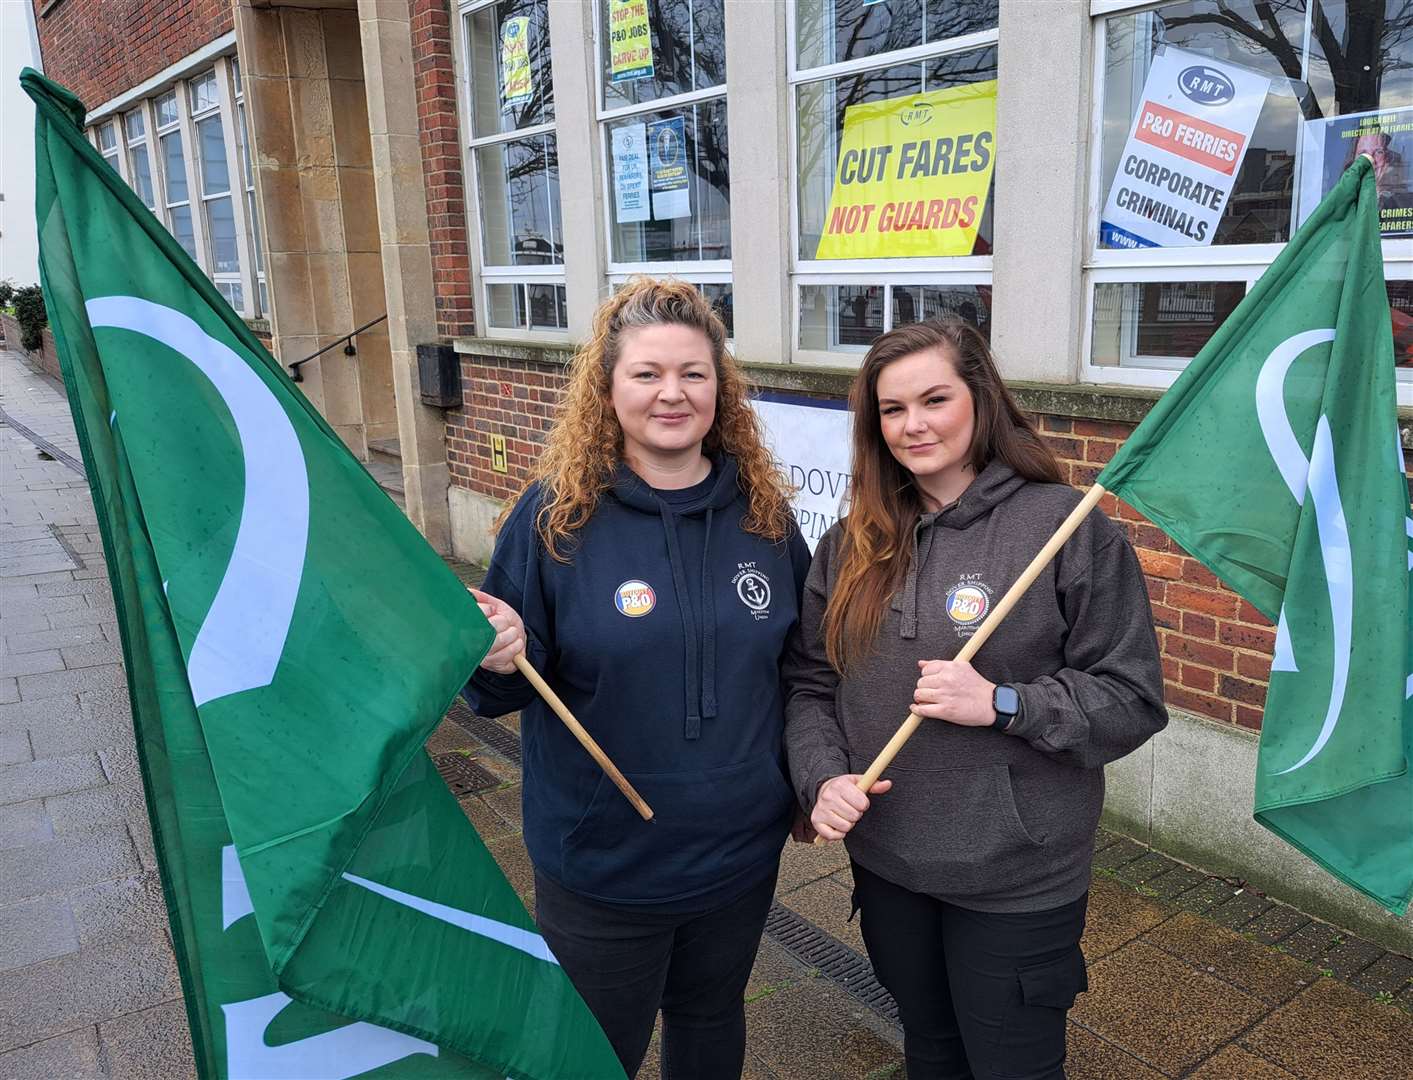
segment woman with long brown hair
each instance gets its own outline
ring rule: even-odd
[[[590,339],[572,360],[565,399],[530,483],[503,521],[480,601],[498,635],[465,695],[483,715],[522,711],[524,837],[535,869],[536,920],[551,949],[599,1021],[630,1077],[644,1058],[659,1007],[663,1015],[663,1074],[682,1080],[738,1077],[744,1061],[744,992],[774,890],[781,848],[796,809],[783,764],[782,653],[795,626],[809,555],[790,512],[787,490],[764,446],[742,374],[725,348],[726,331],[707,301],[690,284],[638,278],[599,307]],[[523,650],[651,806],[656,822],[645,824],[515,669],[512,659]]]
[[[821,837],[847,841],[864,939],[879,977],[900,1005],[908,1078],[1063,1078],[1066,1011],[1087,984],[1081,949],[1093,841],[1103,797],[1103,765],[1135,749],[1166,723],[1157,645],[1141,569],[1123,533],[1099,511],[1090,515],[969,664],[952,659],[1078,501],[1054,458],[1006,390],[984,337],[966,322],[952,320],[904,326],[876,339],[853,385],[853,475],[848,514],[821,539],[806,585],[799,652],[788,665],[787,749],[797,795]],[[909,710],[938,722],[922,724],[888,772],[866,795],[855,784]]]

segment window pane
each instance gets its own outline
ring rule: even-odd
[[[198,258],[195,242],[193,223],[190,205],[169,207],[168,211],[170,231],[186,251],[194,260]]]
[[[548,284],[528,284],[527,289],[531,329],[541,329],[558,330],[567,329],[567,315],[565,309],[565,291],[563,286]]]
[[[218,106],[218,99],[216,78],[214,70],[206,73],[193,80],[189,84],[189,92],[190,106],[193,113]]]
[[[732,285],[728,283],[702,283],[697,286],[702,294],[711,304],[716,313],[722,320],[726,328],[728,335],[734,337],[734,321]]]
[[[1395,359],[1401,379],[1413,380],[1413,281],[1402,280],[1387,282],[1393,328]]]
[[[883,332],[884,314],[884,290],[882,286],[858,285],[805,285],[800,288],[800,344],[801,349],[830,350],[841,349],[863,351]]]
[[[203,194],[208,195],[226,192],[231,188],[220,116],[213,116],[197,122],[196,127],[200,159]]]
[[[236,272],[240,270],[232,201],[229,196],[206,201],[205,206],[207,240],[211,249],[211,268],[213,273]]]
[[[151,210],[155,205],[155,197],[147,145],[143,143],[129,146],[129,162],[133,189],[145,205]]]
[[[243,288],[239,282],[215,281],[218,290],[236,312],[240,313],[243,309]]]
[[[246,199],[247,220],[252,236],[255,260],[256,273],[263,273],[264,269],[263,249],[259,225],[259,221],[254,191],[248,191]]]
[[[98,143],[100,150],[106,153],[115,149],[117,145],[116,129],[113,123],[109,122],[102,125],[98,128]]]
[[[730,258],[730,193],[725,100],[715,99],[687,107],[642,115],[608,125],[611,181],[612,259],[616,262],[666,262]]]
[[[254,186],[245,108],[242,102],[237,107],[239,145],[245,188],[253,188]]]
[[[162,152],[167,203],[186,202],[189,196],[188,192],[183,153],[179,132],[173,132],[160,137],[160,148]]]
[[[487,323],[494,327],[516,329],[524,329],[528,323],[525,317],[524,292],[523,286],[519,284],[492,284],[487,287],[488,299]]]
[[[484,147],[476,151],[482,218],[483,248],[487,266],[560,264],[564,260],[560,230],[557,148],[555,136],[545,135]]]
[[[506,0],[466,16],[469,48],[473,138],[511,131],[554,121],[553,90],[550,63],[550,41],[546,0]]]
[[[998,0],[887,0],[798,0],[796,11],[799,68],[808,68],[871,56],[995,28],[998,24]]]
[[[1095,285],[1092,362],[1097,365],[1176,367],[1195,356],[1245,296],[1246,288],[1244,282],[1151,282],[1143,283],[1100,283]]]
[[[145,120],[141,109],[126,113],[124,121],[127,138],[130,142],[143,139],[145,135]]]
[[[721,86],[725,84],[724,0],[603,0],[599,3],[602,76],[606,110],[641,103],[689,91]],[[645,23],[650,48],[645,52],[641,45]]]
[[[157,125],[162,127],[175,122],[179,119],[178,108],[175,91],[171,91],[156,99]]]
[[[891,289],[892,327],[932,319],[953,317],[960,318],[978,328],[989,340],[990,332],[991,286],[893,285]]]
[[[799,259],[836,258],[830,247],[821,248],[821,241],[831,220],[831,199],[844,145],[847,110],[872,103],[895,102],[901,111],[910,96],[996,80],[997,49],[989,47],[923,62],[892,66],[841,78],[805,84],[797,88]],[[992,249],[991,193],[969,204],[966,178],[994,167],[994,137],[983,151],[979,138],[967,156],[967,164],[946,175],[939,171],[925,207],[914,201],[883,204],[873,227],[882,227],[884,209],[890,223],[904,220],[896,215],[901,208],[921,209],[910,229],[894,228],[892,238],[877,241],[890,256],[925,256],[947,254],[988,255]],[[906,115],[897,110],[886,120],[867,120],[859,113],[853,124],[872,123],[881,130],[878,140],[888,152],[861,165],[861,169],[886,168],[894,176],[902,163],[901,154],[890,162],[896,145],[926,146],[930,154],[939,140],[909,140],[901,130],[891,130],[893,122],[906,123]],[[969,228],[977,229],[969,251],[954,249]],[[920,157],[911,159],[920,167],[952,168],[939,151],[932,163],[922,167]],[[948,152],[962,153],[947,136]]]
[[[1270,82],[1242,160],[1212,231],[1191,238],[1190,245],[1284,242],[1290,238],[1298,193],[1309,184],[1309,206],[1353,157],[1352,123],[1335,117],[1413,108],[1413,27],[1406,0],[1324,0],[1308,11],[1303,0],[1273,5],[1255,0],[1188,0],[1154,10],[1106,19],[1101,173],[1104,198],[1151,155],[1125,151],[1133,119],[1145,100],[1144,88],[1150,66],[1167,49],[1185,50],[1216,62],[1267,76]],[[1156,203],[1169,202],[1173,213],[1191,209],[1191,199],[1172,193],[1130,209],[1154,220],[1168,220],[1172,215]],[[1183,242],[1164,229],[1143,241],[1178,247]],[[1132,246],[1106,229],[1100,246]],[[1408,180],[1389,178],[1385,185],[1407,193]],[[1297,158],[1302,158],[1303,177],[1296,174]],[[1307,149],[1297,151],[1304,133]]]

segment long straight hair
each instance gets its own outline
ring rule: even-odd
[[[849,404],[854,417],[850,505],[839,553],[840,567],[828,601],[823,625],[827,656],[836,671],[842,672],[872,651],[886,607],[905,579],[912,558],[910,537],[925,504],[912,474],[894,457],[883,438],[877,389],[880,373],[892,363],[918,353],[935,352],[948,362],[970,391],[975,418],[968,462],[977,475],[993,460],[1000,460],[1028,481],[1060,483],[1060,464],[1005,388],[987,341],[975,327],[960,319],[951,318],[906,325],[881,335],[869,350],[852,385]]]

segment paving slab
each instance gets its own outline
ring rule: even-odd
[[[1413,959],[1387,952],[1373,964],[1361,972],[1352,982],[1355,987],[1371,995],[1386,994],[1395,996],[1405,989],[1413,989]]]
[[[0,1054],[0,1077],[4,1080],[105,1080],[105,1073],[102,1067],[96,1027],[90,1025],[86,1027]]]
[[[108,783],[97,755],[90,752],[17,764],[0,768],[0,803],[17,802],[80,790]]]
[[[1153,1069],[1125,1050],[1105,1041],[1081,1026],[1071,1022],[1068,1029],[1065,1069],[1067,1080],[1162,1080],[1164,1074]]]
[[[1195,1071],[1189,1075],[1189,1080],[1295,1080],[1294,1075],[1271,1062],[1237,1046],[1227,1046],[1208,1059]]]
[[[787,843],[782,854],[776,895],[783,895],[805,884],[833,874],[849,865],[849,858],[843,843],[809,844]]]
[[[100,944],[65,957],[8,972],[0,982],[0,1051],[172,1000],[182,993],[176,966],[165,934],[140,940],[128,939]]]
[[[0,731],[0,766],[5,766],[25,763],[33,760],[34,756],[28,732],[18,730],[14,731]]]
[[[137,854],[125,828],[118,826],[69,835],[26,847],[0,851],[0,905],[13,904],[48,893],[62,892],[103,881],[129,876],[140,870]]]
[[[0,805],[0,850],[27,846],[51,839],[54,834],[53,827],[41,800],[30,800],[25,802]]]
[[[1289,937],[1313,921],[1309,917],[1285,905],[1275,904],[1244,928],[1243,932],[1251,935],[1253,939],[1262,943],[1274,945]]]
[[[808,979],[747,1005],[747,1021],[752,1051],[779,1080],[859,1080],[901,1062],[901,1042],[897,1030],[821,978]]]
[[[1089,966],[1090,992],[1080,996],[1071,1014],[1075,1021],[1107,1041],[1126,1050],[1163,1073],[1179,1075],[1199,1063],[1269,1012],[1268,1006],[1207,973],[1144,942],[1136,940]]]
[[[1321,979],[1240,1038],[1241,1046],[1276,1064],[1302,1080],[1327,1080],[1331,1078],[1407,1078],[1413,1058],[1413,1017],[1391,1006],[1377,1006],[1357,991],[1333,979]]]
[[[1319,977],[1318,972],[1308,965],[1210,923],[1187,912],[1181,912],[1143,934],[1143,940],[1185,960],[1197,967],[1226,981],[1270,1005],[1279,1005],[1289,1000]]]
[[[99,826],[124,822],[143,824],[147,822],[145,797],[140,781],[116,784],[108,784],[46,799],[44,804],[56,835],[85,831]]]
[[[129,877],[100,883],[72,892],[69,898],[80,945],[86,946],[108,940],[151,937],[166,932],[168,927],[166,906],[158,874],[154,871],[147,871]]]
[[[41,698],[80,693],[84,691],[126,686],[126,680],[121,667],[94,667],[19,676],[17,680],[21,697],[25,699]]]
[[[74,952],[80,947],[73,913],[67,900],[62,897],[42,897],[37,899],[0,908],[0,972],[5,972]]]
[[[1081,945],[1085,956],[1090,963],[1111,953],[1171,916],[1172,912],[1153,900],[1142,896],[1116,881],[1097,875],[1091,882],[1085,930]]]
[[[839,941],[861,954],[866,954],[860,926],[860,919],[856,916],[850,922],[851,906],[851,891],[831,877],[813,882],[781,897],[783,903]]]
[[[194,1059],[185,1011],[180,999],[127,1015],[99,1024],[98,1034],[112,1080],[183,1080],[195,1077]]]

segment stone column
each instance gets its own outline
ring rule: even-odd
[[[1084,286],[1082,272],[1088,224],[1086,200],[1091,112],[1092,31],[1087,2],[1079,0],[1000,0],[999,71],[995,197],[994,297],[992,340],[1006,379],[1069,382],[1077,380],[1083,336]]]
[[[439,341],[413,67],[410,11],[408,0],[358,0],[383,276],[385,283],[393,383],[408,516],[439,552],[450,551],[445,421],[440,410],[421,404],[415,346]]]
[[[728,129],[732,208],[731,230],[735,354],[746,362],[785,363],[790,355],[792,324],[790,226],[791,196],[788,171],[790,132],[794,121],[787,82],[786,4],[726,3],[725,11]]]

